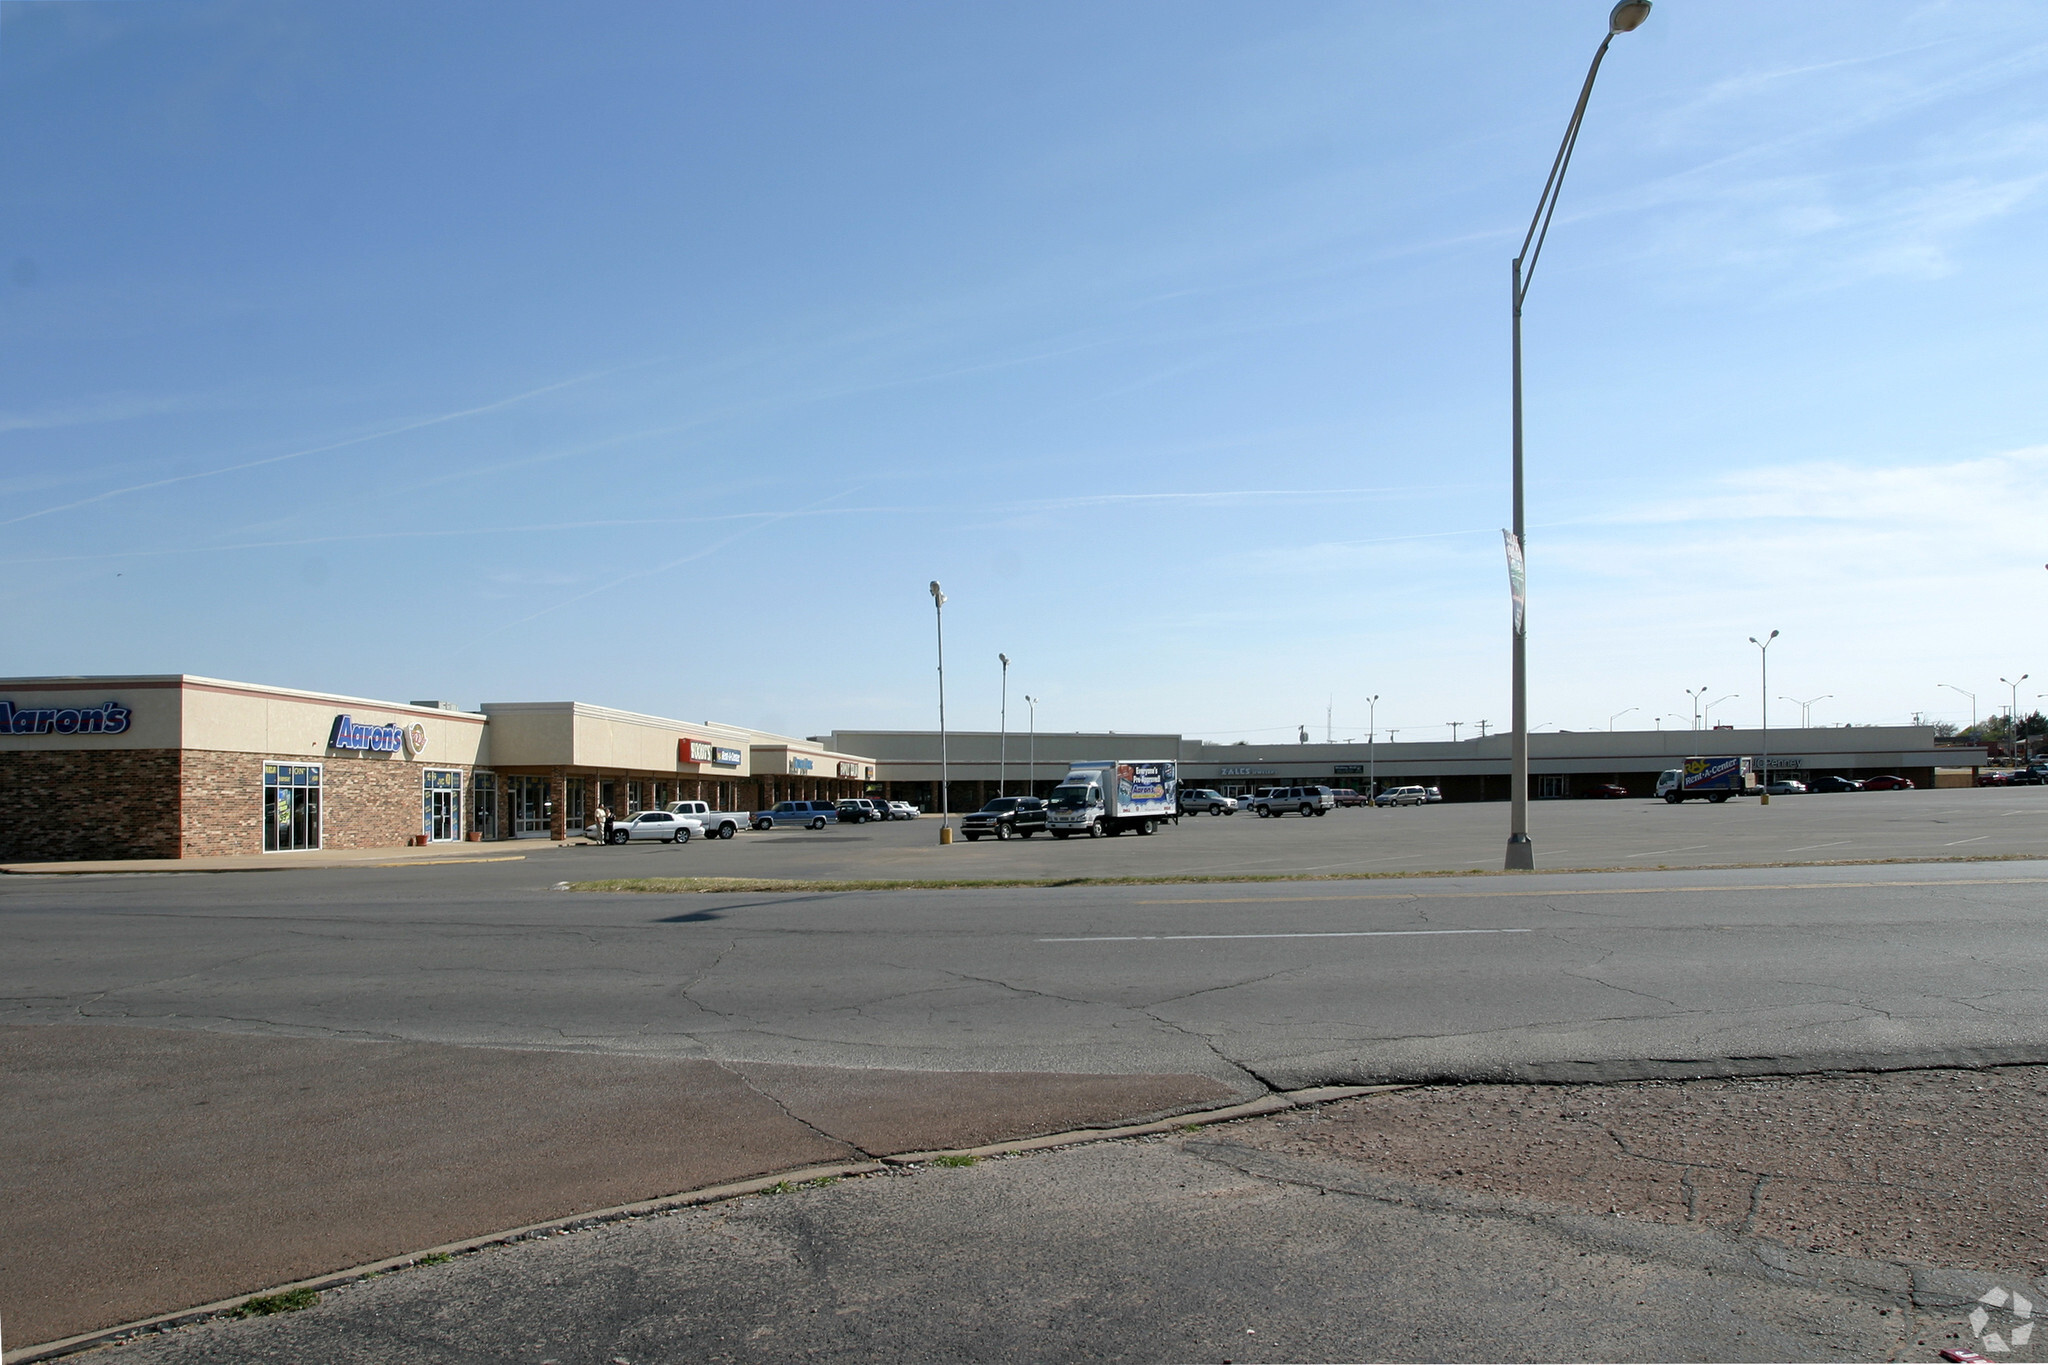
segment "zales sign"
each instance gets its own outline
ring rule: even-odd
[[[0,700],[0,732],[19,735],[55,734],[120,734],[128,730],[132,714],[131,710],[111,700],[97,707],[81,708],[18,708],[12,701]]]

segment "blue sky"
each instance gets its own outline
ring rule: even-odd
[[[1364,734],[1367,695],[1404,740],[1507,717],[1507,269],[1605,20],[1605,4],[692,5],[0,3],[0,557],[7,575],[2,674],[186,671],[390,698],[579,699],[798,732],[933,724],[931,578],[946,584],[950,720],[995,726],[1001,650],[1046,729],[1168,729],[1225,739]],[[1760,690],[1752,636],[1775,628],[1770,693],[1820,701],[1816,722],[1958,719],[2006,699],[1997,677],[2035,673],[2048,559],[2048,80],[2048,7],[1663,0],[1607,60],[1527,313],[1532,724],[1579,729],[1690,713],[1687,686],[1735,696],[1714,717],[1753,724]]]

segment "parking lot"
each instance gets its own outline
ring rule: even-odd
[[[940,845],[937,815],[906,822],[749,832],[734,840],[614,847],[576,846],[562,858],[577,876],[697,875],[796,878],[1294,875],[1488,871],[1501,867],[1509,810],[1502,802],[1338,810],[1323,817],[1188,816],[1153,835],[1056,841],[1046,837]],[[2048,788],[1981,789],[1827,794],[1679,805],[1648,799],[1538,802],[1530,816],[1539,869],[1670,868],[1878,860],[2048,856]]]

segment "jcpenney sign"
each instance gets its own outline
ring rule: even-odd
[[[132,713],[129,709],[111,700],[97,707],[83,708],[18,708],[12,701],[0,700],[0,732],[20,735],[55,734],[119,734],[128,730]]]

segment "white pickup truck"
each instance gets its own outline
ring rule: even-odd
[[[707,802],[683,800],[670,803],[665,809],[671,813],[693,818],[701,824],[704,837],[730,839],[734,838],[739,829],[751,827],[751,815],[744,813],[715,812]]]

